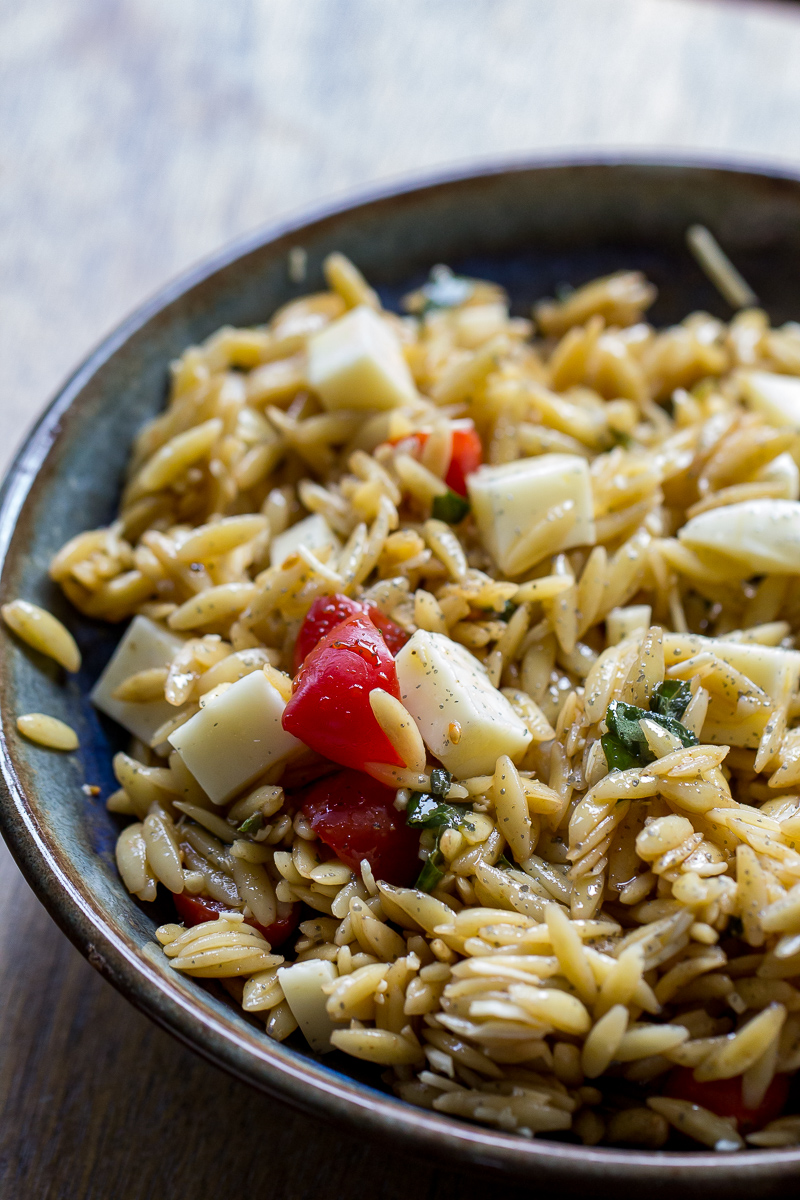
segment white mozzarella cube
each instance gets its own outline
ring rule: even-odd
[[[481,663],[464,648],[444,635],[418,630],[399,653],[395,661],[402,700],[418,727],[425,744],[453,775],[460,778],[493,773],[498,756],[506,754],[518,763],[531,743],[531,733],[514,711],[505,696],[493,686]]]
[[[359,306],[332,323],[308,340],[308,382],[327,409],[358,409],[381,410],[390,409],[412,401],[417,394],[409,368],[403,356],[398,338],[387,322],[367,306]]]
[[[178,752],[186,767],[214,803],[221,804],[257,777],[272,764],[283,759],[302,743],[283,729],[281,721],[286,703],[262,671],[255,671],[230,685],[171,735],[168,741]]]
[[[743,718],[737,715],[733,707],[712,692],[706,720],[700,735],[701,741],[756,749],[765,726],[775,706],[796,690],[800,681],[800,651],[724,639],[708,638],[697,635],[666,632],[663,637],[664,658],[667,668],[703,652],[711,652],[750,679],[769,697],[769,701]]]
[[[92,690],[91,699],[95,706],[141,740],[148,743],[157,729],[176,713],[176,708],[165,700],[142,703],[125,702],[114,698],[113,693],[129,676],[145,670],[167,667],[185,640],[143,616],[139,615],[134,618],[111,659]]]
[[[560,544],[547,553],[553,553],[579,545],[593,544],[596,536],[593,515],[593,501],[589,469],[586,460],[580,456],[550,453],[497,466],[484,466],[468,477],[467,484],[473,511],[485,545],[501,569],[507,574],[516,575],[534,566],[540,556],[536,546],[527,554],[524,548],[526,536],[534,525],[541,520],[552,506],[571,501],[574,506],[575,520]]]
[[[800,500],[800,469],[789,451],[785,451],[763,467],[757,476],[760,481],[778,484],[782,489],[782,498],[793,500]]]
[[[313,552],[331,546],[335,551],[341,548],[340,541],[321,514],[313,514],[290,527],[286,531],[274,538],[270,547],[270,563],[272,567],[280,566],[302,546]]]
[[[757,499],[711,509],[692,518],[678,533],[679,539],[696,551],[709,551],[740,563],[745,574],[764,573],[791,574],[800,573],[800,503],[792,500],[772,499]]]
[[[605,620],[607,641],[609,645],[615,645],[632,634],[647,629],[651,625],[652,609],[650,605],[635,605],[624,607],[618,607],[611,610]]]
[[[311,1049],[317,1053],[330,1052],[333,1048],[329,1037],[335,1029],[344,1027],[345,1023],[332,1021],[326,1010],[328,997],[322,989],[335,981],[339,974],[331,961],[317,959],[311,959],[279,968],[277,975],[287,1003]]]
[[[800,430],[800,378],[763,371],[744,371],[739,374],[742,396],[745,402],[749,407],[765,416],[772,425],[787,426]]]
[[[666,632],[662,635],[666,668],[698,654],[709,651],[741,672],[749,678],[769,696],[776,700],[782,699],[787,688],[790,692],[795,689],[800,678],[800,651],[748,642],[718,638],[708,638],[700,635]]]

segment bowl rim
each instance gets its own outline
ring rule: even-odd
[[[440,1156],[455,1165],[503,1170],[520,1178],[537,1173],[542,1182],[581,1183],[635,1179],[652,1186],[696,1183],[701,1174],[716,1190],[721,1184],[739,1192],[747,1180],[788,1180],[800,1173],[800,1148],[746,1150],[729,1157],[709,1151],[638,1151],[533,1140],[473,1125],[421,1109],[306,1059],[255,1029],[250,1037],[181,991],[122,938],[100,906],[84,894],[57,847],[51,844],[30,806],[4,730],[0,722],[0,820],[5,841],[31,888],[63,931],[89,962],[141,1011],[198,1054],[247,1083],[304,1111],[367,1133],[372,1138],[396,1140],[423,1157]],[[58,438],[63,417],[93,376],[125,343],[165,307],[247,254],[337,216],[384,201],[505,174],[577,168],[641,167],[747,175],[800,185],[800,170],[779,161],[760,161],[744,155],[678,151],[641,151],[605,147],[520,154],[431,169],[346,192],[267,223],[239,237],[178,274],[137,307],[94,347],[61,387],[30,429],[7,471],[0,493],[0,575],[4,573],[16,524],[39,473]]]

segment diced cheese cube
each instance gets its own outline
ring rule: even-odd
[[[763,371],[745,371],[740,374],[741,393],[746,405],[764,415],[771,424],[779,426],[787,426],[800,430],[800,378]]]
[[[287,1003],[311,1049],[317,1053],[330,1052],[333,1048],[330,1039],[331,1033],[337,1028],[343,1027],[345,1023],[332,1021],[326,1010],[327,996],[322,989],[335,981],[339,974],[331,961],[310,959],[279,968],[277,975]]]
[[[520,762],[531,742],[531,732],[514,711],[505,696],[493,686],[483,666],[467,650],[444,635],[418,630],[399,653],[395,661],[402,700],[415,721],[426,745],[454,776],[461,778],[494,772],[497,758],[506,753],[516,762]]]
[[[270,765],[284,758],[301,744],[281,727],[285,702],[262,671],[254,671],[231,685],[175,731],[168,739],[190,772],[214,803],[221,804],[257,777]]]
[[[664,657],[667,668],[701,653],[711,652],[750,679],[770,697],[770,702],[750,713],[744,719],[735,715],[732,707],[712,692],[707,716],[701,735],[701,741],[751,748],[757,748],[766,723],[775,706],[796,690],[800,681],[800,651],[729,640],[703,637],[698,635],[665,632],[663,636]]]
[[[625,607],[613,608],[606,617],[606,637],[609,645],[615,645],[636,632],[647,628],[651,625],[652,609],[650,605],[636,605]]]
[[[142,703],[124,702],[113,698],[113,693],[126,678],[141,671],[166,667],[183,644],[182,638],[156,624],[144,616],[138,615],[133,620],[91,693],[91,700],[95,706],[141,740],[148,743],[157,729],[176,713],[176,708],[165,700]]]
[[[313,552],[329,546],[336,550],[340,549],[341,543],[321,514],[312,514],[289,528],[273,540],[270,549],[270,562],[273,567],[280,566],[302,546]]]
[[[397,337],[387,322],[367,306],[358,306],[310,338],[308,344],[308,382],[327,409],[390,409],[409,402],[416,397],[416,390]]]
[[[758,474],[758,480],[778,484],[782,487],[782,497],[791,500],[800,500],[800,469],[789,451],[785,451],[763,467]]]
[[[678,538],[694,550],[709,551],[740,563],[746,573],[764,573],[791,574],[800,573],[800,503],[792,500],[770,499],[757,499],[711,509],[692,518],[679,532]]]
[[[543,518],[551,507],[569,501],[574,504],[575,520],[559,545],[547,552],[552,553],[578,545],[593,544],[596,536],[593,515],[593,502],[589,470],[586,460],[580,456],[550,453],[497,466],[484,466],[468,477],[467,482],[472,507],[485,545],[501,569],[508,574],[517,575],[535,565],[540,557],[537,547],[525,552],[525,538],[535,524]]]

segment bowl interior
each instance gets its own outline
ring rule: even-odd
[[[104,799],[114,788],[111,755],[125,743],[121,732],[92,709],[87,695],[122,632],[78,617],[46,575],[50,557],[70,536],[113,519],[131,441],[140,424],[162,408],[169,360],[223,324],[261,324],[285,300],[322,287],[321,262],[335,248],[353,257],[390,308],[437,263],[505,284],[517,314],[527,314],[534,299],[620,268],[641,268],[659,287],[652,319],[662,325],[701,307],[728,319],[731,313],[685,249],[684,230],[697,220],[709,226],[756,290],[774,323],[800,318],[800,183],[763,174],[651,163],[576,163],[494,171],[372,200],[257,238],[175,284],[131,320],[87,361],[44,417],[11,469],[0,513],[1,601],[24,596],[55,611],[74,630],[85,659],[80,675],[66,679],[58,667],[10,638],[0,639],[0,762],[6,783],[1,805],[6,838],[34,888],[75,942],[132,1000],[197,1049],[252,1082],[317,1112],[408,1138],[417,1149],[577,1186],[590,1178],[596,1191],[627,1174],[665,1191],[705,1167],[710,1188],[731,1193],[747,1190],[751,1174],[765,1194],[797,1169],[795,1152],[744,1154],[733,1163],[706,1154],[636,1154],[517,1139],[407,1108],[374,1086],[379,1073],[338,1054],[316,1061],[299,1037],[283,1047],[274,1044],[218,990],[170,972],[152,946],[154,926],[173,915],[170,901],[144,907],[127,894],[117,874],[113,850],[121,822],[105,811]],[[41,710],[68,720],[80,733],[80,752],[64,757],[19,739],[13,723],[17,714]],[[287,255],[294,245],[306,249],[309,274],[302,285],[289,281]],[[100,786],[99,796],[84,794],[86,784]]]

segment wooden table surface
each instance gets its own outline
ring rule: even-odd
[[[100,337],[164,281],[232,238],[275,217],[369,183],[471,160],[576,146],[678,148],[800,165],[800,9],[788,4],[710,0],[168,0],[0,0],[0,467],[66,373]],[[40,907],[3,847],[0,851],[0,1191],[3,1198],[125,1200],[254,1196],[284,1200],[350,1200],[362,1196],[469,1200],[484,1193],[485,1183],[373,1147],[294,1113],[210,1067],[149,1023],[94,974]]]

